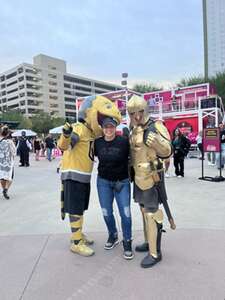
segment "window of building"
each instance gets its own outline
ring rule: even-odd
[[[24,91],[23,93],[20,93],[19,95],[20,97],[24,97],[25,95]]]
[[[0,82],[5,81],[5,75],[2,75],[0,78]]]
[[[10,109],[14,109],[19,107],[19,104],[14,104],[7,107]]]
[[[71,85],[66,83],[64,83],[64,87],[67,88],[71,88]]]
[[[82,91],[91,93],[91,88],[87,88],[79,86],[73,86],[74,89]]]
[[[48,65],[48,68],[52,70],[56,70],[57,68],[56,67],[52,65]]]
[[[66,117],[76,117],[76,112],[65,112]]]
[[[16,81],[13,81],[8,84],[7,83],[7,87],[8,87],[17,83],[17,79]]]
[[[6,103],[7,99],[6,98],[2,98],[2,103]]]
[[[69,95],[73,95],[76,94],[72,91],[64,90],[64,94]]]
[[[57,75],[55,74],[49,73],[48,76],[49,77],[53,79],[56,79],[57,77]]]
[[[16,71],[12,73],[11,73],[6,76],[6,79],[9,79],[17,75],[17,71]]]
[[[76,109],[75,102],[73,105],[67,104],[65,104],[65,109],[77,110]]]
[[[23,72],[23,68],[21,66],[18,70],[18,73],[22,73]]]
[[[51,95],[50,94],[49,99],[58,100],[58,97],[53,95]]]
[[[52,103],[50,103],[49,107],[52,108],[58,108],[58,104]]]
[[[112,91],[116,90],[116,87],[109,86],[111,85],[96,83],[95,81],[94,86],[102,89],[112,90]]]
[[[12,101],[16,99],[18,99],[18,95],[10,98],[8,98],[8,101]]]
[[[49,89],[49,92],[52,93],[57,93],[59,91],[56,89]]]
[[[18,88],[14,88],[16,89],[13,89],[9,91],[7,91],[7,95],[8,94],[18,91]]]
[[[65,75],[64,76],[64,80],[66,81],[73,82],[85,85],[90,85],[91,87],[91,81],[81,79],[72,77]]]
[[[3,84],[1,85],[1,89],[3,89],[7,86],[4,84]]]
[[[57,82],[51,81],[49,81],[48,84],[52,86],[57,86]]]
[[[75,100],[76,99],[72,98],[65,97],[64,100],[65,98],[65,102],[75,102]]]
[[[25,104],[25,100],[21,101],[20,102],[20,106],[24,106]]]
[[[20,82],[24,80],[24,76],[22,76],[18,78],[18,82]],[[27,77],[26,76],[26,78],[27,78]]]
[[[25,85],[24,87],[24,83],[23,85],[19,85],[19,89],[22,90],[20,89],[24,89]]]
[[[41,112],[43,112],[43,110],[42,109],[28,108],[28,113],[31,114],[37,114]]]

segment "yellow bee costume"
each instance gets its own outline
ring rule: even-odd
[[[134,95],[128,102],[127,108],[130,117],[132,130],[130,138],[131,154],[131,162],[134,172],[134,197],[136,202],[138,202],[142,210],[144,219],[145,238],[149,245],[149,254],[142,260],[141,265],[143,268],[151,267],[161,260],[161,234],[162,230],[163,214],[161,209],[159,209],[159,205],[161,202],[161,197],[166,197],[166,193],[162,193],[163,185],[163,165],[161,159],[164,159],[170,156],[172,151],[169,134],[167,130],[164,126],[161,121],[155,121],[151,119],[148,110],[147,102],[141,97]]]
[[[93,243],[93,241],[89,241],[82,232],[83,220],[83,212],[88,209],[90,190],[90,182],[93,165],[93,159],[92,146],[94,139],[102,135],[101,125],[105,117],[114,118],[119,124],[121,120],[121,116],[119,111],[115,105],[109,100],[102,96],[90,96],[84,100],[78,113],[79,122],[75,124],[66,123],[63,128],[63,133],[58,142],[58,146],[63,152],[61,168],[62,189],[61,194],[61,209],[62,219],[64,219],[67,212],[69,216],[72,234],[71,241],[71,251],[84,256],[89,256],[94,254],[94,251],[86,245]]]

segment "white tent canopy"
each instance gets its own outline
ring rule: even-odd
[[[21,129],[19,130],[18,130],[14,132],[13,131],[12,137],[18,137],[22,136],[22,132],[25,132],[27,137],[37,136],[36,135],[38,134],[33,131],[29,129]]]
[[[49,130],[49,133],[52,134],[61,134],[62,132],[63,124],[62,126],[56,127],[52,129]]]

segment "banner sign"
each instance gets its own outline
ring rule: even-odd
[[[204,152],[220,152],[220,128],[205,128],[203,131],[203,146]]]

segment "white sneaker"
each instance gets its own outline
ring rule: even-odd
[[[180,175],[176,176],[179,178],[182,178],[182,176]]]
[[[170,174],[166,172],[165,175],[166,178],[169,178],[170,176]]]

